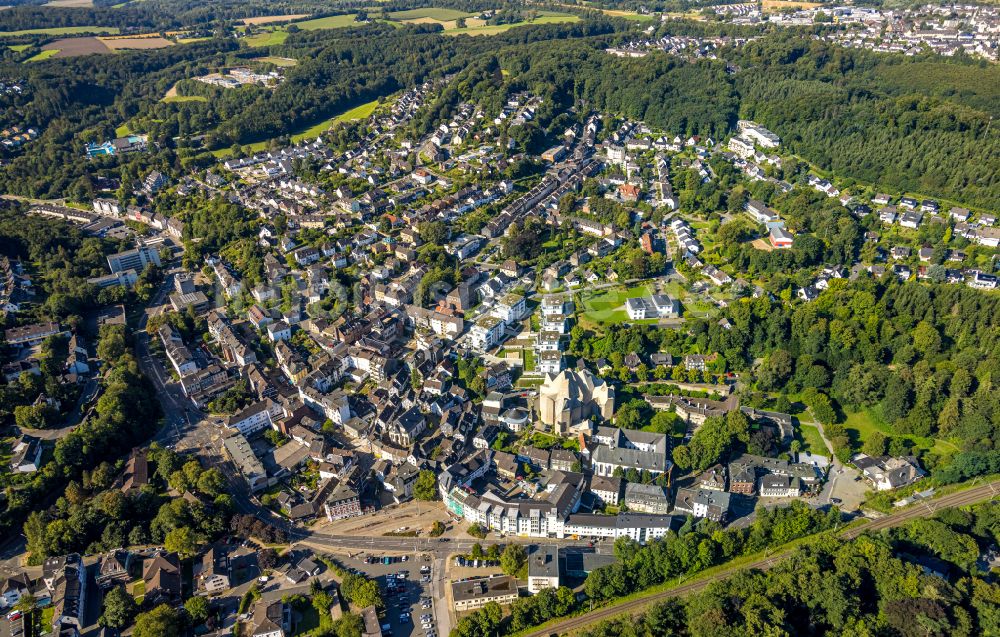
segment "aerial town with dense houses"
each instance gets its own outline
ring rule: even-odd
[[[124,590],[137,609],[213,607],[203,634],[279,637],[303,634],[309,597],[330,596],[334,622],[353,607],[365,637],[457,634],[470,616],[570,588],[580,596],[621,561],[622,547],[646,547],[691,533],[742,534],[781,515],[845,515],[873,519],[934,494],[929,476],[951,442],[927,426],[892,435],[890,410],[916,411],[933,384],[964,388],[949,412],[925,412],[946,431],[985,384],[919,368],[918,354],[934,356],[966,333],[939,333],[929,316],[913,316],[913,339],[878,376],[822,357],[826,347],[881,346],[838,313],[838,292],[851,283],[919,290],[933,284],[961,294],[997,295],[997,211],[843,178],[806,164],[764,120],[740,119],[719,139],[575,106],[544,117],[561,124],[542,144],[510,133],[552,110],[545,97],[519,85],[497,104],[456,99],[456,75],[445,75],[404,89],[378,104],[347,151],[334,130],[264,150],[224,154],[183,173],[144,167],[131,184],[107,183],[85,202],[26,202],[28,220],[57,224],[98,254],[81,281],[96,303],[57,321],[41,309],[61,302],[50,281],[39,287],[41,256],[20,249],[0,256],[4,408],[12,424],[3,440],[6,498],[64,468],[74,452],[62,439],[105,417],[107,399],[141,385],[138,403],[159,409],[157,430],[53,494],[57,512],[28,518],[25,542],[44,559],[2,564],[12,637],[26,634],[21,599],[44,600],[42,634],[77,637],[106,617],[109,597]],[[764,15],[756,3],[709,6],[722,22],[834,26],[815,38],[874,51],[998,57],[995,6],[879,8],[825,5]],[[621,43],[594,53],[633,59],[659,55],[711,60],[755,38],[672,36]],[[91,496],[99,507],[164,507],[139,526],[109,526],[99,541],[76,547],[55,534]],[[285,75],[229,65],[195,79],[212,87],[244,91],[278,87]],[[236,241],[196,249],[211,221],[185,210],[182,201],[213,202],[241,228]],[[154,142],[144,134],[129,134],[83,148],[92,164],[146,154]],[[857,232],[858,251],[826,249],[839,230],[807,218],[802,209],[821,209]],[[444,95],[454,101],[423,135],[412,134]],[[4,146],[27,145],[36,135],[30,127],[3,135]],[[791,322],[812,336],[790,353]],[[858,399],[831,407],[832,390]]]

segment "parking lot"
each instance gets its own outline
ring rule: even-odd
[[[448,630],[439,630],[438,617],[443,599],[437,599],[436,586],[443,578],[443,560],[435,560],[428,554],[409,554],[406,561],[395,561],[389,564],[383,563],[384,553],[361,553],[349,558],[340,558],[340,562],[347,568],[353,568],[366,574],[378,583],[387,607],[381,623],[389,625],[392,637],[426,637],[430,635],[448,635]],[[377,563],[366,563],[366,558],[378,558]],[[422,616],[430,616],[430,622],[422,622]],[[396,560],[401,560],[402,556],[390,556]],[[451,623],[445,618],[445,629]],[[408,612],[410,620],[404,619]],[[396,576],[404,574],[402,580]],[[427,573],[421,574],[423,568]]]

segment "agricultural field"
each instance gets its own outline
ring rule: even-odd
[[[93,54],[106,54],[110,53],[109,48],[101,42],[101,40],[95,37],[80,37],[78,38],[64,38],[49,43],[43,46],[43,52],[52,50],[57,52],[50,56],[62,58]]]
[[[793,0],[762,0],[762,11],[766,13],[776,13],[788,9],[811,9],[822,6],[822,3]]]
[[[414,9],[394,12],[387,14],[388,18],[392,20],[405,21],[410,21],[424,19],[428,19],[439,22],[453,21],[463,17],[468,18],[477,15],[453,9],[441,8],[418,8]]]
[[[169,46],[173,46],[174,42],[165,38],[157,36],[138,36],[134,37],[98,38],[106,47],[112,51],[127,50],[134,50],[138,49],[143,50],[164,48]]]
[[[292,141],[297,142],[307,139],[312,139],[319,136],[335,124],[341,122],[365,119],[369,117],[378,106],[378,101],[372,101],[358,106],[317,124],[303,131],[292,136]]]
[[[618,17],[630,20],[634,20],[640,22],[650,22],[655,20],[658,17],[650,14],[640,14],[635,12],[623,10],[602,9],[602,13],[611,17]]]
[[[579,22],[581,19],[578,15],[547,11],[543,11],[539,17],[533,20],[501,25],[490,25],[470,26],[460,29],[456,28],[445,32],[446,35],[492,35],[504,32],[513,28],[530,25],[565,23]]]
[[[31,44],[23,44],[19,45],[9,45],[8,48],[15,52],[22,52],[26,50],[32,46]]]
[[[310,14],[291,14],[287,15],[283,15],[261,16],[241,19],[242,24],[247,25],[258,25],[288,22],[308,18]]]
[[[272,64],[281,67],[289,67],[294,66],[298,63],[297,59],[273,56],[262,56],[264,57],[254,58],[254,61]]]
[[[356,16],[352,14],[331,16],[294,23],[299,28],[305,30],[331,29],[347,27],[356,24]]]
[[[0,31],[0,38],[7,37],[14,37],[26,35],[69,35],[89,33],[100,34],[115,34],[119,33],[119,29],[115,27],[81,26],[74,26],[72,27],[60,27],[18,30],[19,31]]]

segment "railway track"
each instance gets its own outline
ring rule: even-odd
[[[668,590],[568,619],[553,625],[525,633],[520,637],[548,637],[552,635],[564,635],[604,620],[626,614],[633,614],[655,603],[701,591],[712,583],[726,578],[741,569],[767,570],[793,554],[790,549],[720,572],[713,576],[677,586]],[[1000,481],[994,481],[916,505],[880,518],[862,526],[849,528],[837,534],[841,537],[852,540],[865,532],[881,530],[898,526],[910,520],[931,515],[939,509],[973,504],[989,500],[1000,495]]]

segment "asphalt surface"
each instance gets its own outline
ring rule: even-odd
[[[425,637],[428,630],[421,626],[421,616],[427,614],[432,616],[432,631],[440,637],[450,633],[450,620],[442,586],[444,577],[444,562],[426,553],[406,553],[408,561],[389,564],[367,564],[363,561],[366,556],[383,557],[383,552],[375,550],[359,552],[351,558],[338,558],[344,566],[360,570],[378,583],[386,603],[386,610],[382,622],[390,624],[393,637]],[[402,571],[408,571],[404,580],[405,594],[387,594],[386,589],[392,575],[397,575]],[[424,566],[431,567],[431,582],[422,582],[420,570]],[[421,607],[421,598],[430,598],[432,605],[427,610]],[[411,621],[400,621],[400,614],[408,611],[411,616]],[[399,582],[397,578],[391,578],[393,582]],[[407,601],[401,602],[404,597]]]
[[[522,637],[546,637],[557,634],[566,634],[605,620],[625,614],[635,614],[658,602],[698,592],[715,582],[725,579],[740,570],[768,570],[792,554],[793,550],[785,550],[743,565],[722,571],[710,577],[679,585],[669,590],[606,608],[594,610],[586,614],[522,634]],[[847,529],[837,534],[844,539],[853,539],[866,532],[877,531],[898,526],[910,520],[927,516],[943,508],[963,506],[991,500],[1000,495],[1000,480],[917,504],[861,526]]]

